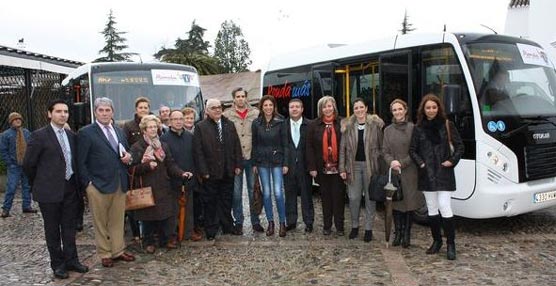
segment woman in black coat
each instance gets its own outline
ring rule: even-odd
[[[447,259],[452,260],[456,259],[455,240],[455,233],[451,203],[451,194],[456,188],[454,169],[463,154],[464,147],[458,132],[453,123],[447,120],[442,103],[438,97],[433,94],[427,94],[422,100],[418,109],[417,124],[414,130],[409,151],[411,157],[418,167],[418,189],[424,193],[427,206],[433,243],[425,253],[430,254],[438,253],[442,245],[442,239],[440,229],[442,224],[447,241]]]

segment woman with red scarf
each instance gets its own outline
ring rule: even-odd
[[[344,189],[345,187],[339,174],[339,149],[341,140],[340,121],[335,100],[332,96],[324,96],[318,102],[317,106],[318,114],[318,118],[311,123],[308,129],[307,140],[307,163],[310,174],[320,186],[324,222],[323,235],[330,235],[333,221],[338,236],[344,236]]]

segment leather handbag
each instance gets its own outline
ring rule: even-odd
[[[126,193],[126,205],[125,209],[126,211],[142,209],[155,206],[155,202],[153,193],[151,187],[143,187],[142,176],[139,177],[140,187],[133,189],[133,183],[135,172],[135,166],[133,169],[131,176],[130,183],[130,189]]]
[[[260,181],[259,176],[257,173],[254,177],[253,198],[253,203],[254,213],[258,215],[260,215],[262,211],[263,205],[263,197],[261,189]]]
[[[380,175],[374,175],[371,177],[371,181],[368,188],[369,199],[373,201],[380,202],[386,201],[387,191],[393,192],[392,195],[392,201],[399,201],[403,200],[403,192],[401,182],[401,175],[392,175],[392,170],[390,167],[388,174]],[[387,189],[384,188],[388,185]]]

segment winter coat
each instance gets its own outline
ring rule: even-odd
[[[401,163],[401,183],[404,196],[404,200],[393,202],[393,208],[398,211],[404,212],[416,210],[424,204],[424,197],[422,193],[418,191],[417,185],[418,183],[418,171],[417,167],[409,155],[409,149],[414,128],[414,124],[410,122],[400,122],[391,124],[384,129],[383,152],[383,157],[388,167],[394,159]]]
[[[124,123],[123,130],[129,145],[129,146],[133,146],[134,144],[142,139],[142,132],[140,129],[139,125],[141,121],[141,117],[140,119],[137,114],[135,114],[133,119],[128,121]]]
[[[263,167],[267,168],[276,167],[281,167],[286,166],[286,157],[287,139],[286,131],[283,124],[284,120],[282,116],[277,115],[267,124],[264,116],[260,116],[252,123],[252,146],[253,164],[258,167]]]
[[[235,168],[241,168],[242,154],[239,139],[233,123],[224,116],[221,117],[223,143],[220,143],[218,137],[218,129],[217,124],[212,118],[206,118],[198,123],[195,127],[193,142],[194,162],[197,170],[197,174],[201,177],[209,175],[211,179],[219,180],[225,177],[235,177]]]
[[[242,151],[242,156],[245,161],[251,159],[252,153],[252,123],[259,115],[259,110],[256,108],[249,105],[247,107],[248,111],[245,119],[243,119],[237,114],[235,105],[231,105],[233,106],[229,108],[223,112],[223,116],[224,116],[234,123],[239,138]]]
[[[421,191],[456,191],[456,184],[454,170],[464,151],[464,146],[459,134],[453,123],[449,121],[452,142],[454,149],[454,153],[450,156],[450,151],[446,127],[444,120],[437,118],[433,120],[442,120],[439,125],[438,132],[440,139],[440,144],[434,144],[431,138],[427,135],[422,122],[421,126],[415,126],[413,133],[409,153],[411,157],[419,169],[418,189]],[[453,163],[453,167],[445,167],[440,164],[447,160]],[[422,163],[426,165],[421,168]]]
[[[385,122],[376,115],[367,114],[366,119],[365,128],[363,136],[364,140],[365,159],[367,172],[367,176],[369,177],[380,172],[381,149],[383,135],[382,130]],[[353,179],[353,171],[358,144],[358,123],[354,114],[348,118],[343,120],[341,129],[342,133],[341,143],[339,153],[339,169],[340,173],[344,172],[348,174],[347,183],[350,184]]]
[[[322,151],[323,147],[322,141],[326,125],[321,118],[317,118],[309,124],[307,136],[306,147],[306,155],[307,165],[308,171],[317,171],[317,176],[314,180],[318,183],[320,182],[321,178],[324,174],[323,172],[324,168],[324,160]],[[340,152],[341,138],[341,129],[340,118],[336,117],[334,124],[334,130],[335,130],[338,148],[338,152]],[[338,155],[338,161],[339,159],[339,153]]]
[[[174,192],[178,191],[172,188],[170,182],[170,177],[181,177],[183,171],[178,167],[173,158],[167,143],[161,142],[164,151],[166,155],[163,162],[157,161],[157,166],[153,171],[150,167],[149,162],[141,163],[142,158],[148,145],[142,137],[141,139],[132,146],[130,151],[134,160],[134,166],[129,168],[129,172],[134,174],[132,189],[139,188],[141,184],[140,180],[142,179],[142,187],[151,187],[154,196],[155,206],[134,211],[136,220],[155,221],[165,219],[169,217],[175,216],[177,212],[176,196]]]
[[[11,127],[3,132],[0,136],[0,155],[1,159],[5,162],[6,166],[18,166],[17,159],[16,151],[17,131],[15,128]],[[25,142],[28,143],[31,135],[30,131],[25,128],[21,127],[22,128]]]

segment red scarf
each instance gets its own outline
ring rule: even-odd
[[[236,109],[237,114],[239,115],[242,120],[244,120],[247,116],[249,109],[246,108],[244,111],[240,111]]]
[[[334,121],[335,117],[331,116],[332,117],[324,117],[323,122],[326,126],[323,134],[322,143],[323,147],[322,152],[325,163],[338,163],[338,144],[334,125]]]

